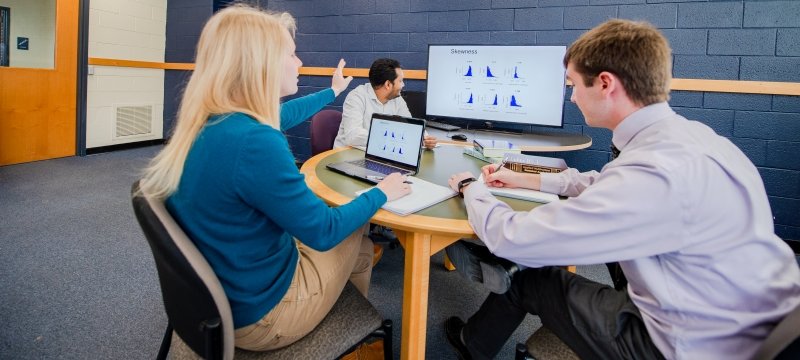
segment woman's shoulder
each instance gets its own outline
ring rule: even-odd
[[[199,142],[212,144],[226,148],[233,149],[249,149],[253,147],[267,148],[273,150],[277,147],[285,147],[286,140],[283,134],[279,131],[268,125],[258,122],[255,118],[243,113],[229,113],[211,116],[198,138]]]
[[[281,135],[280,131],[267,124],[263,124],[253,117],[247,114],[239,112],[234,112],[232,113],[221,114],[211,116],[208,121],[206,127],[208,129],[212,129],[216,127],[226,128],[230,131],[238,131],[250,133],[256,133],[268,135]]]

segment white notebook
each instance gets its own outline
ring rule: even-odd
[[[500,188],[487,186],[488,190],[494,195],[503,196],[511,198],[542,203],[548,203],[553,201],[557,201],[560,199],[557,195],[536,190],[519,188]],[[484,182],[483,175],[481,175],[477,181]]]
[[[393,201],[386,202],[381,208],[399,215],[404,216],[421,210],[458,195],[451,188],[433,183],[416,177],[409,176],[408,178],[412,190],[410,194]],[[356,191],[357,196],[370,189]]]

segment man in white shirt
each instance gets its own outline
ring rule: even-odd
[[[667,104],[671,74],[671,53],[666,39],[650,24],[613,19],[585,33],[570,47],[564,59],[568,79],[574,84],[571,100],[578,105],[588,125],[613,130],[612,143],[622,152],[599,171],[579,172],[573,168],[557,174],[524,174],[489,166],[482,168],[487,184],[475,182],[469,173],[454,174],[448,183],[463,194],[471,226],[493,254],[529,267],[514,274],[506,293],[492,293],[466,324],[454,316],[444,324],[447,338],[462,359],[494,357],[528,312],[540,316],[543,323],[582,358],[750,359],[775,325],[800,304],[800,270],[789,247],[775,235],[770,206],[758,170],[736,146],[703,124],[677,115]],[[516,212],[490,194],[486,186],[522,187],[565,195],[571,198],[539,206],[528,212]],[[553,265],[601,264],[618,261],[628,282],[622,291],[575,275]],[[456,267],[467,267],[474,259],[462,242],[447,250]]]
[[[373,113],[412,117],[405,101],[400,95],[404,85],[404,74],[400,64],[397,60],[386,58],[381,58],[373,61],[368,74],[369,82],[358,86],[346,95],[343,107],[342,119],[334,144],[334,148],[347,146],[366,147],[368,132]],[[397,241],[396,236],[391,229],[381,226],[374,226],[370,232],[385,238],[390,241]],[[436,137],[430,136],[426,133],[423,139],[424,148],[430,149],[435,148],[437,141]],[[375,244],[376,264],[383,250]]]
[[[369,83],[362,84],[349,93],[344,101],[342,119],[339,130],[334,143],[334,148],[346,146],[357,146],[362,147],[366,146],[368,131],[373,113],[411,117],[407,104],[400,95],[404,85],[404,76],[402,68],[397,60],[385,58],[381,58],[374,61],[369,70]],[[436,145],[437,139],[426,134],[424,138],[424,146],[430,149]]]

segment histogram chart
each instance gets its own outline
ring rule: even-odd
[[[460,106],[472,107],[479,102],[479,96],[475,93],[469,88],[466,88],[461,91],[453,93],[451,101]]]
[[[506,113],[512,116],[523,116],[527,115],[526,107],[521,104],[525,101],[525,93],[524,89],[527,85],[527,80],[522,70],[524,63],[520,61],[504,62],[497,60],[488,61],[481,64],[480,60],[468,61],[465,65],[454,67],[455,73],[460,74],[462,90],[454,95],[453,100],[461,110],[479,113]]]
[[[520,64],[515,64],[505,69],[504,75],[508,80],[510,84],[521,84],[526,83],[526,76],[521,68]]]
[[[395,153],[399,155],[403,155],[405,151],[404,152],[405,142],[405,134],[402,132],[391,130],[387,130],[383,132],[382,144],[383,142],[382,150],[386,153]]]
[[[562,61],[566,48],[562,46],[493,46],[431,45],[429,49],[427,111],[428,115],[492,121],[560,126],[562,121],[564,95],[565,71]]]
[[[490,95],[486,98],[485,105],[491,107],[495,107],[495,109],[498,105],[498,96],[496,93],[492,95]]]
[[[486,66],[485,76],[490,79],[496,77],[493,74],[490,66]]]

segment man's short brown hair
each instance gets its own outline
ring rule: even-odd
[[[671,75],[671,52],[668,42],[658,30],[648,23],[617,19],[612,19],[585,33],[570,46],[564,58],[564,66],[572,63],[573,69],[581,75],[587,87],[591,87],[596,77],[603,71],[611,72],[619,78],[630,99],[639,105],[644,106],[668,100]]]

